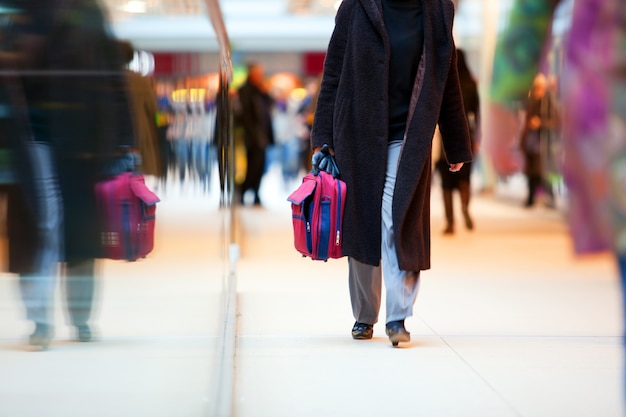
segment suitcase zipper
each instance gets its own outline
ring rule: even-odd
[[[335,243],[337,247],[338,246],[340,245],[341,233],[341,209],[342,205],[341,192],[341,182],[337,180],[337,202],[336,225],[336,239]]]

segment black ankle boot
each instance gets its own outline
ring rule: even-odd
[[[388,335],[389,339],[394,347],[398,346],[399,342],[410,342],[410,334],[405,328],[403,319],[398,321],[391,321],[386,324],[386,334]]]
[[[373,325],[359,322],[355,322],[351,332],[353,339],[360,340],[367,340],[373,338]]]

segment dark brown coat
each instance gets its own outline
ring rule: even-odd
[[[135,143],[141,157],[141,173],[158,177],[164,177],[164,173],[163,158],[161,154],[161,146],[157,130],[156,118],[157,110],[157,100],[156,93],[149,78],[128,69],[126,72],[133,123],[135,135]]]
[[[388,139],[388,85],[390,45],[383,21],[381,0],[344,0],[337,14],[335,28],[330,41],[324,66],[324,73],[312,131],[312,147],[328,144],[334,148],[342,179],[346,182],[348,191],[346,202],[344,226],[344,254],[366,264],[378,265],[381,257],[381,204],[385,179]],[[430,217],[431,149],[435,127],[439,122],[444,147],[450,163],[466,162],[472,159],[470,139],[461,96],[452,31],[454,7],[450,0],[423,1],[424,47],[412,97],[408,124],[399,165],[393,204],[394,235],[399,264],[403,270],[415,271],[430,269]]]

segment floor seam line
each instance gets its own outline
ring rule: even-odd
[[[512,403],[503,396],[493,385],[470,364],[458,351],[451,346],[445,338],[437,333],[432,326],[421,317],[420,316],[420,320],[456,355],[471,371],[473,373],[499,398],[515,415],[519,417],[523,417],[523,415],[514,407]]]

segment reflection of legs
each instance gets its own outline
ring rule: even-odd
[[[47,273],[40,271],[35,274],[26,274],[20,275],[19,283],[21,295],[26,311],[28,319],[34,322],[35,328],[29,339],[29,344],[45,349],[47,348],[53,333],[53,324],[52,309],[56,279],[56,269],[50,268]]]
[[[444,188],[442,191],[444,206],[446,222],[446,227],[444,230],[444,234],[450,234],[454,233],[454,225],[453,202],[453,190]]]
[[[94,277],[95,273],[95,259],[89,259],[76,262],[67,262],[65,269],[66,293],[67,305],[71,324],[77,328],[79,341],[89,341],[91,338],[91,333],[88,324],[92,309],[95,289]]]
[[[33,142],[29,150],[33,161],[33,178],[37,195],[38,215],[38,221],[37,228],[39,236],[39,245],[34,261],[32,273],[20,275],[20,290],[27,314],[27,318],[35,322],[35,332],[31,335],[30,344],[46,348],[52,335],[52,329],[53,319],[51,315],[59,256],[61,249],[61,231],[62,213],[60,192],[50,149],[47,145]]]
[[[469,213],[469,206],[471,194],[470,187],[470,182],[462,179],[459,183],[459,189],[461,200],[462,207],[462,211],[467,229],[472,230],[473,228],[473,222]]]

